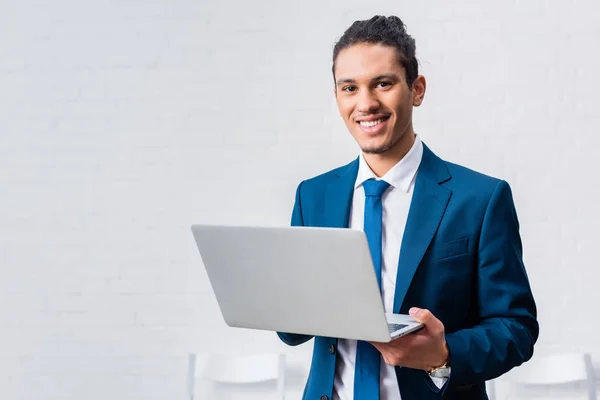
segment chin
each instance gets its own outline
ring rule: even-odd
[[[362,151],[365,154],[382,154],[386,153],[389,149],[390,148],[363,148]]]
[[[393,148],[393,143],[388,141],[377,141],[375,144],[371,141],[366,141],[359,145],[363,153],[370,154],[382,154],[388,151],[392,146]]]
[[[392,146],[389,144],[382,144],[384,145],[372,146],[374,145],[366,146],[361,146],[361,151],[362,149],[363,153],[370,154],[382,154],[387,152]]]

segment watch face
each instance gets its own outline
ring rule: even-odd
[[[430,374],[432,377],[441,378],[448,378],[450,375],[450,368],[441,368],[435,371]]]

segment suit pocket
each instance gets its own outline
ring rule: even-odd
[[[431,261],[438,261],[455,257],[463,255],[468,254],[468,245],[469,239],[466,237],[449,242],[436,244],[434,246],[431,250]]]

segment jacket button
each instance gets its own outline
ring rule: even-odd
[[[320,400],[329,400],[328,396],[323,395],[323,396],[320,397]]]
[[[336,345],[332,344],[331,343],[330,348],[329,350],[331,354],[335,354],[336,350],[335,346]]]

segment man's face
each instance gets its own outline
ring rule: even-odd
[[[385,45],[360,43],[346,48],[339,53],[335,65],[335,75],[336,83],[335,92],[338,109],[349,130],[363,151],[368,154],[383,154],[407,140],[411,142],[414,134],[412,128],[412,108],[421,104],[425,89],[425,80],[421,75],[410,89],[407,83],[405,70],[400,63],[395,49]]]

